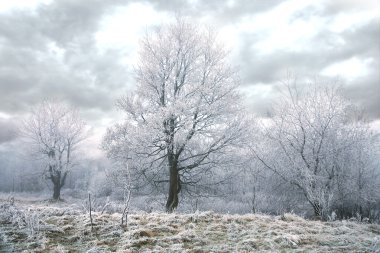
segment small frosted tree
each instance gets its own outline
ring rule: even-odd
[[[366,123],[355,122],[355,135],[349,136],[351,140],[347,143],[347,147],[336,163],[338,168],[336,175],[336,195],[333,207],[337,212],[338,217],[341,218],[354,216],[364,218],[377,219],[374,215],[373,210],[376,214],[376,203],[380,198],[380,170],[378,162],[379,152],[379,138],[371,131]]]
[[[32,156],[42,159],[46,164],[45,176],[53,183],[53,199],[56,200],[60,199],[60,192],[65,183],[67,175],[73,166],[73,157],[80,142],[84,140],[84,123],[80,118],[76,111],[60,103],[48,101],[41,102],[41,104],[34,108],[29,118],[24,121],[22,127],[22,133],[28,146],[29,146],[32,152]]]
[[[142,40],[140,46],[140,58],[136,72],[137,89],[118,100],[117,105],[125,114],[126,118],[125,122],[109,129],[104,139],[103,146],[110,157],[123,160],[128,156],[122,153],[126,150],[131,161],[131,169],[140,173],[140,177],[153,184],[168,183],[168,195],[166,205],[166,210],[171,213],[178,205],[179,199],[178,195],[184,186],[196,185],[200,177],[214,168],[223,163],[230,152],[231,147],[238,143],[244,132],[244,122],[241,116],[243,112],[240,103],[240,97],[237,91],[237,81],[236,74],[227,63],[227,53],[217,41],[214,32],[179,19],[175,23],[158,28],[153,34],[146,35]]]
[[[338,185],[346,177],[351,177],[365,168],[357,162],[359,151],[366,152],[362,145],[371,135],[366,124],[355,117],[356,113],[355,107],[340,95],[340,91],[333,85],[327,86],[316,82],[301,90],[297,87],[295,79],[290,78],[285,82],[287,88],[281,101],[274,106],[273,115],[264,128],[262,145],[255,144],[252,149],[255,155],[265,167],[273,171],[284,180],[297,187],[303,194],[313,209],[315,216],[325,218],[334,200]]]

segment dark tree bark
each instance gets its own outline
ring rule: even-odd
[[[65,183],[67,175],[67,172],[64,172],[64,173],[62,176],[60,171],[53,173],[51,170],[50,174],[50,178],[53,184],[53,200],[60,200],[61,198],[60,199],[61,190]]]
[[[169,156],[168,154],[169,170],[170,175],[169,182],[169,190],[168,197],[166,205],[166,211],[169,213],[173,212],[177,207],[179,202],[179,200],[178,195],[181,189],[180,181],[180,177],[178,171],[178,162],[175,155],[174,154],[170,154]]]
[[[53,181],[54,186],[53,189],[54,187],[53,195],[53,199],[55,200],[59,200],[60,198],[60,190],[61,188],[59,184],[58,183],[54,183]]]
[[[312,206],[313,206],[314,214],[316,218],[322,219],[325,217],[322,217],[322,208],[319,203],[313,203]]]

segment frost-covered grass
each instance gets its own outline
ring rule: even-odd
[[[46,201],[16,201],[13,206],[4,200],[0,200],[0,252],[380,252],[380,226],[375,224],[366,224],[347,221],[326,222],[306,220],[293,214],[285,214],[281,216],[272,216],[255,214],[237,215],[221,214],[210,212],[197,212],[189,214],[143,213],[133,213],[129,215],[127,227],[120,227],[121,214],[93,212],[94,226],[91,230],[89,215],[78,205],[66,203],[53,203]]]

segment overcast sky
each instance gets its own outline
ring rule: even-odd
[[[176,13],[192,18],[203,24],[211,25],[219,32],[220,38],[231,51],[231,62],[239,68],[243,90],[248,96],[249,107],[258,114],[264,115],[276,94],[276,87],[289,70],[300,76],[312,77],[316,75],[333,79],[338,78],[348,98],[365,108],[373,125],[380,129],[380,5],[377,0],[321,0],[317,1],[295,0],[282,1],[272,0],[232,0],[228,1],[208,0],[161,0],[157,1],[109,0],[0,0],[0,146],[15,139],[14,130],[18,120],[26,115],[32,107],[46,98],[52,97],[63,100],[79,109],[93,132],[91,139],[95,143],[100,140],[106,127],[119,118],[121,113],[114,109],[114,100],[134,87],[132,68],[137,59],[138,42],[145,32],[154,26],[170,22]]]

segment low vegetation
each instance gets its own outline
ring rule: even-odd
[[[128,225],[120,226],[121,214],[108,212],[92,212],[93,225],[92,229],[89,215],[80,205],[60,202],[38,201],[20,201],[16,199],[13,204],[3,198],[0,203],[0,252],[254,252],[380,252],[380,225],[358,222],[353,220],[328,222],[306,220],[293,214],[286,213],[281,216],[273,216],[257,214],[234,215],[209,212],[179,213],[149,213],[143,212],[133,213],[128,216]]]

